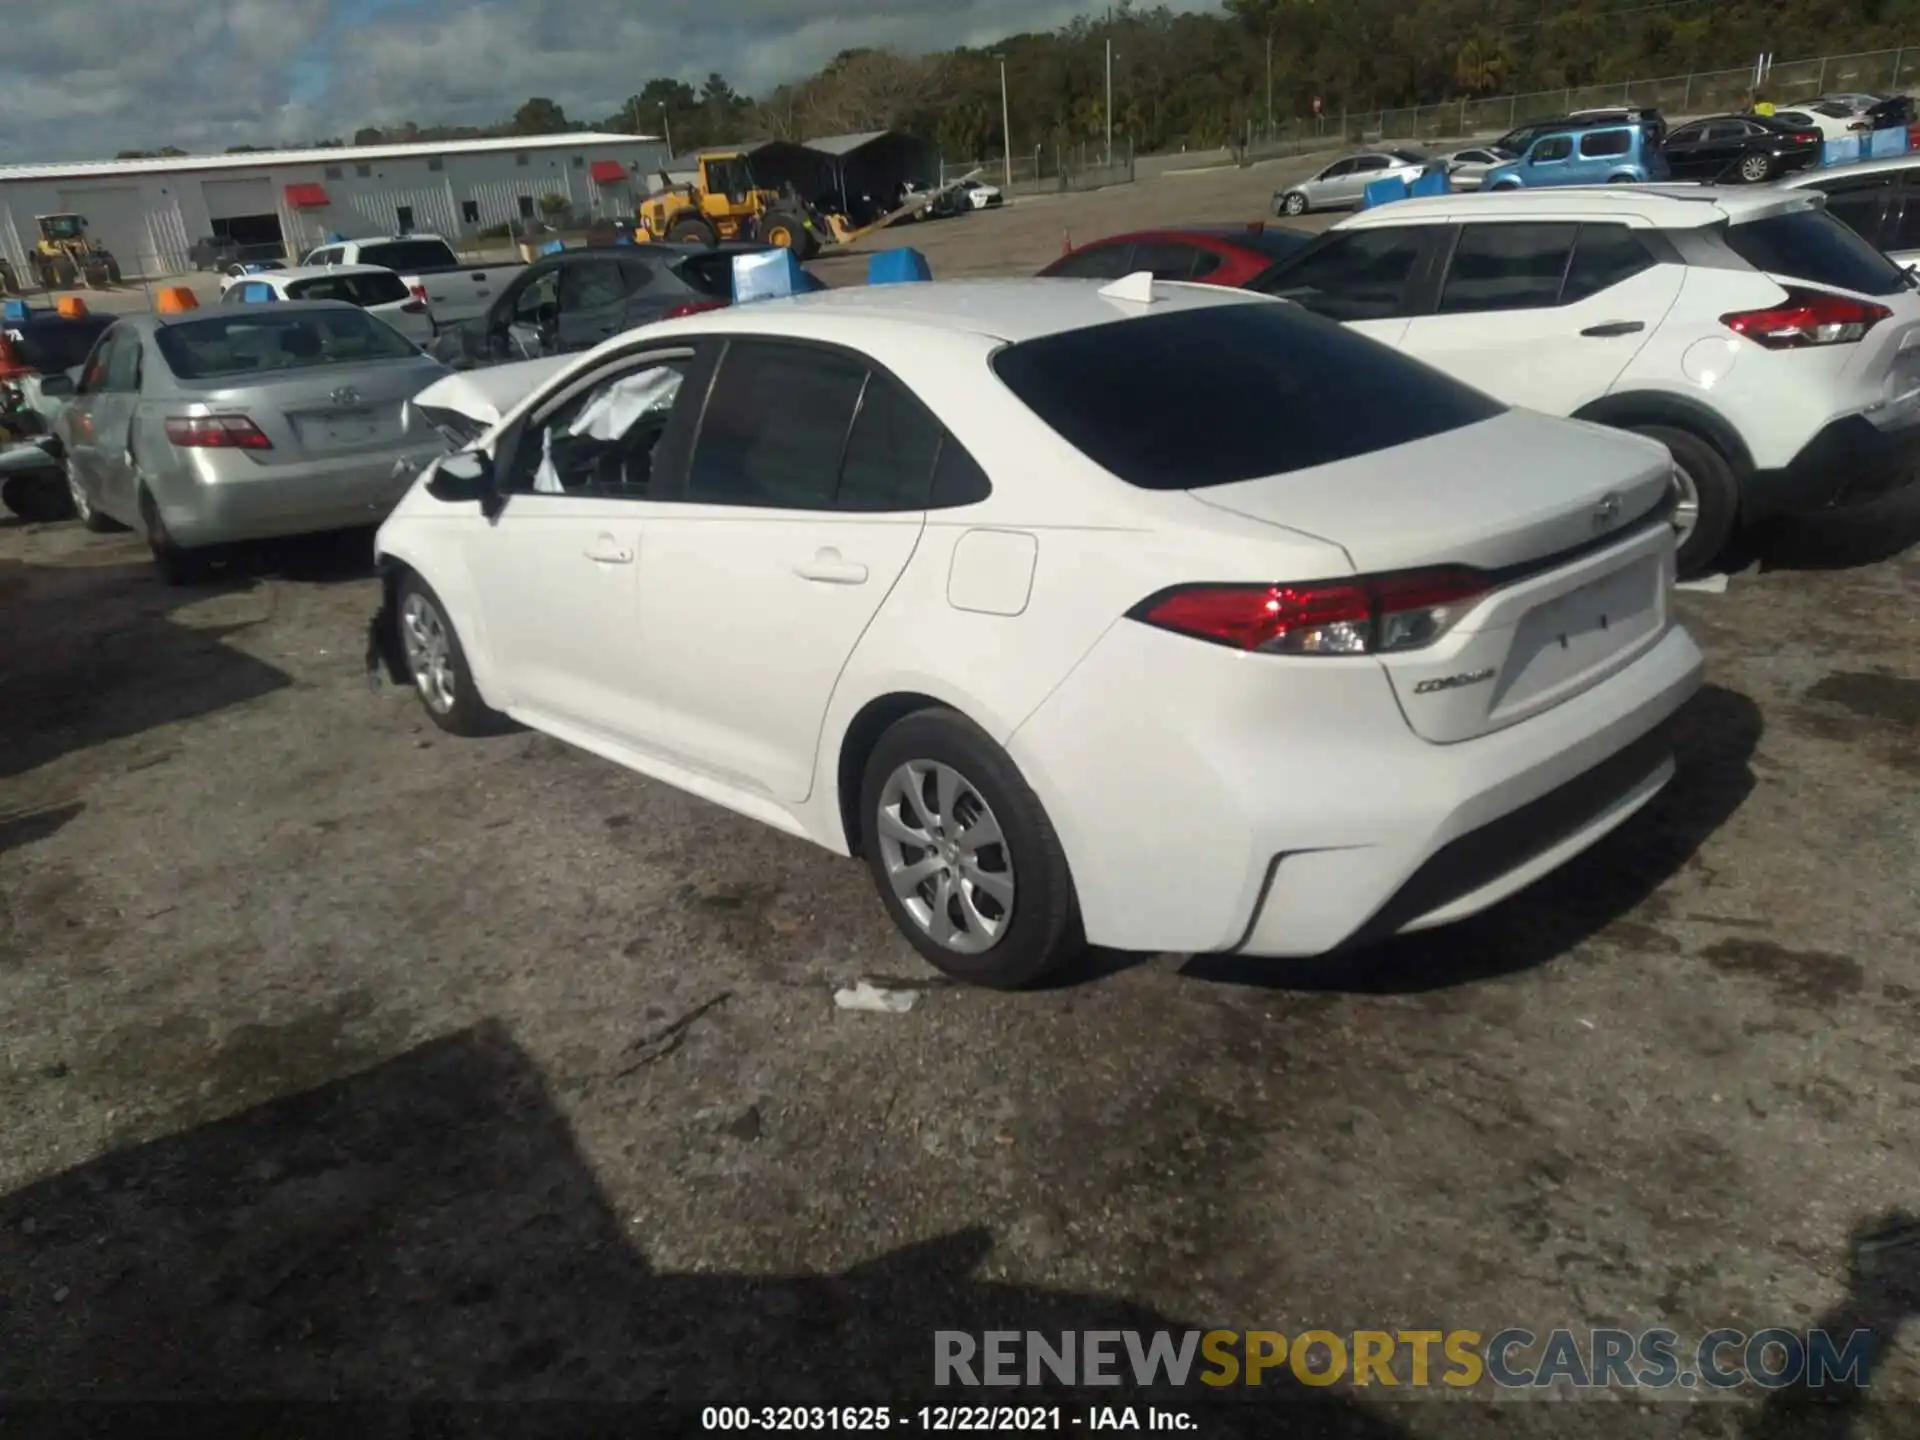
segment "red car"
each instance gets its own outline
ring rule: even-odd
[[[1250,225],[1208,225],[1143,231],[1104,238],[1068,252],[1039,272],[1040,277],[1113,279],[1145,269],[1158,279],[1240,287],[1277,261],[1318,238],[1317,234],[1256,222]]]

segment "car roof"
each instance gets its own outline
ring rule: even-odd
[[[346,301],[330,300],[294,300],[271,306],[206,306],[179,313],[162,315],[148,312],[136,312],[115,317],[119,323],[144,334],[151,334],[168,327],[206,319],[233,320],[238,314],[256,318],[267,312],[274,316],[312,312],[346,312],[356,314],[365,313],[358,307]]]
[[[302,266],[281,268],[242,278],[261,283],[275,284],[317,277],[372,274],[396,274],[388,268],[369,264],[354,263],[328,266]]]
[[[835,288],[730,307],[654,326],[663,333],[678,329],[788,335],[857,342],[861,327],[875,322],[1015,343],[1139,317],[1237,304],[1272,303],[1265,297],[1226,287],[1155,281],[1152,305],[1105,297],[1100,290],[1114,282],[1060,278],[1023,279],[976,279]]]
[[[1165,225],[1118,233],[1087,242],[1081,249],[1123,242],[1163,239],[1175,240],[1198,239],[1254,246],[1256,237],[1269,228],[1286,230],[1290,227],[1242,223],[1237,224],[1215,222],[1187,225]]]
[[[1854,176],[1894,173],[1920,166],[1920,152],[1909,152],[1894,156],[1846,162],[1838,165],[1818,167],[1792,173],[1775,182],[1778,187],[1793,189],[1805,188],[1817,182],[1843,179]]]
[[[1653,227],[1668,229],[1696,228],[1723,222],[1739,223],[1788,209],[1804,208],[1792,202],[1805,198],[1772,186],[1715,186],[1685,183],[1561,186],[1473,192],[1401,200],[1354,215],[1333,228],[1346,230],[1398,224],[1516,220],[1548,212],[1559,218],[1606,220],[1630,215]]]

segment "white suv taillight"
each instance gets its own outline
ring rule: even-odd
[[[1159,592],[1131,610],[1129,617],[1162,629],[1245,651],[1294,655],[1359,655],[1416,650],[1439,639],[1490,585],[1484,576],[1467,569],[1439,569],[1303,584],[1190,584]]]
[[[1780,350],[1859,342],[1876,324],[1890,317],[1892,311],[1877,304],[1816,290],[1788,287],[1784,300],[1764,309],[1732,313],[1721,317],[1721,324],[1768,349]]]

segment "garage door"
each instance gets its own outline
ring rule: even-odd
[[[106,246],[116,258],[124,276],[158,273],[161,268],[155,255],[141,193],[137,187],[66,188],[58,192],[58,209],[86,217],[90,235]]]
[[[277,214],[278,204],[271,180],[264,178],[254,179],[207,181],[201,184],[209,218],[214,220]]]

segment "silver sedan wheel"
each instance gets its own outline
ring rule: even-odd
[[[986,800],[960,772],[940,762],[916,761],[899,766],[886,781],[879,798],[876,832],[887,880],[905,912],[941,947],[960,954],[977,955],[991,948],[1006,932],[1015,905],[1015,876],[1002,828]]]
[[[1671,522],[1676,533],[1676,542],[1679,547],[1684,547],[1699,522],[1700,498],[1696,482],[1686,469],[1675,462],[1672,482],[1674,502],[1671,514]]]
[[[413,593],[405,597],[400,614],[400,626],[403,644],[409,667],[423,701],[433,713],[447,715],[456,703],[456,669],[447,625],[435,606],[421,594]]]
[[[1283,203],[1284,213],[1290,216],[1298,216],[1304,214],[1309,206],[1305,194],[1294,192],[1285,196]]]

